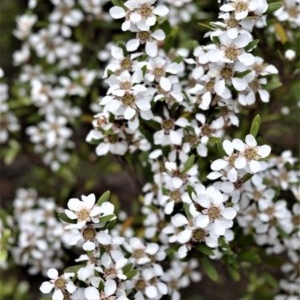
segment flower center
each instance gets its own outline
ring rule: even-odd
[[[146,286],[146,284],[145,280],[141,279],[139,279],[135,284],[136,291],[137,290],[144,290]]]
[[[238,57],[239,53],[238,49],[237,49],[233,47],[229,47],[225,49],[225,57],[231,60],[235,60]]]
[[[165,72],[163,68],[159,67],[158,67],[153,70],[153,74],[157,77],[161,77],[165,75]]]
[[[205,125],[204,125],[201,130],[201,131],[204,136],[208,136],[211,135],[214,131],[209,127],[211,126]]]
[[[238,12],[247,11],[248,9],[248,3],[243,1],[239,1],[235,3],[234,4],[235,10]]]
[[[95,236],[96,238],[96,233],[95,229],[91,228],[86,228],[84,229],[82,234],[84,239],[87,240],[94,240]]]
[[[229,28],[233,28],[238,27],[239,23],[236,19],[232,18],[231,18],[227,20],[226,23],[226,24]]]
[[[107,278],[110,277],[108,278],[113,278],[117,275],[116,272],[115,268],[111,267],[110,268],[106,268],[104,271],[106,279]]]
[[[147,4],[143,4],[139,10],[138,11],[143,18],[146,18],[144,19],[151,17],[149,16],[153,16],[152,15],[153,8]]]
[[[168,132],[173,129],[174,125],[174,124],[173,120],[169,119],[168,120],[164,120],[162,124],[162,128],[166,131]]]
[[[122,100],[123,104],[127,106],[131,106],[133,103],[134,105],[135,99],[134,95],[127,92],[126,92],[122,98]]]
[[[113,144],[118,142],[119,140],[119,138],[117,134],[111,134],[113,135],[108,135],[108,139],[109,143]]]
[[[126,90],[130,89],[131,87],[131,83],[129,81],[125,81],[120,84],[121,89]]]
[[[145,251],[142,249],[135,249],[133,252],[133,257],[138,259],[144,257],[145,255]]]
[[[59,277],[59,278],[55,280],[54,285],[56,289],[64,289],[66,286],[66,280],[63,278]]]
[[[205,86],[205,87],[207,91],[211,91],[214,90],[214,82],[212,81],[208,81]]]
[[[259,88],[260,87],[258,82],[255,80],[249,84],[250,88],[255,92],[257,92]]]
[[[210,220],[214,221],[215,220],[219,218],[220,216],[220,209],[218,207],[212,206],[214,207],[209,208],[207,212],[208,217],[209,215]]]
[[[196,243],[200,243],[200,242],[204,241],[206,234],[206,232],[202,229],[198,228],[194,230],[193,229],[192,236],[192,241]]]
[[[138,32],[137,36],[140,41],[144,43],[145,42],[150,38],[150,32],[146,31],[141,31],[139,32]]]
[[[87,209],[84,209],[80,210],[77,214],[78,221],[86,221],[90,216],[90,211]]]
[[[122,70],[123,69],[128,70],[130,69],[132,64],[131,65],[131,60],[128,58],[124,58],[121,63]]]
[[[253,160],[258,157],[257,151],[253,148],[249,148],[245,150],[244,154],[247,160]]]
[[[225,67],[227,68],[225,68],[221,71],[221,75],[224,79],[228,79],[232,78],[233,74],[233,73],[232,69]]]
[[[181,194],[179,190],[173,190],[175,191],[171,191],[170,194],[170,198],[176,202],[177,203],[179,203],[181,200]]]

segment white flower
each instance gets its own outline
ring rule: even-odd
[[[96,198],[94,194],[89,194],[88,196],[82,195],[80,200],[76,198],[71,198],[68,202],[68,209],[64,209],[66,214],[70,219],[77,219],[77,224],[76,228],[81,228],[88,222],[99,223],[99,215],[108,215],[113,214],[114,210],[113,204],[106,202],[102,203],[101,206],[95,205]]]
[[[169,11],[167,7],[162,5],[155,6],[157,7],[152,6],[157,0],[143,0],[137,1],[133,0],[129,0],[124,3],[126,10],[122,7],[116,6],[112,7],[109,11],[112,17],[116,19],[120,19],[126,17],[126,19],[122,25],[122,31],[133,30],[148,31],[151,26],[155,25],[156,21],[156,16],[166,16]]]
[[[195,225],[200,228],[206,228],[209,224],[211,227],[211,229],[217,236],[224,235],[226,230],[231,227],[233,223],[232,221],[237,213],[235,209],[231,207],[225,207],[223,203],[225,202],[226,198],[222,193],[213,186],[209,186],[204,193],[197,194],[195,201],[195,205],[190,205],[190,211],[195,218]],[[198,204],[200,211],[196,208]]]
[[[271,153],[271,147],[267,145],[258,146],[255,138],[250,134],[245,137],[246,144],[239,139],[233,139],[232,144],[234,148],[239,151],[239,156],[234,160],[234,165],[237,169],[241,169],[246,168],[247,172],[248,170],[252,173],[255,173],[261,171],[261,165],[258,160],[262,158],[266,158]]]
[[[153,32],[147,31],[140,31],[136,33],[137,37],[134,39],[129,40],[126,44],[126,48],[128,52],[136,51],[141,44],[145,44],[145,53],[151,57],[155,57],[156,56],[158,52],[158,48],[156,40],[160,42],[164,40],[165,38],[165,34],[163,30],[159,29],[158,29]]]
[[[230,2],[225,4],[220,7],[220,10],[226,12],[233,12],[236,19],[239,20],[246,18],[250,12],[255,12],[255,14],[260,14],[264,13],[267,9],[268,6],[266,1],[264,0],[231,0]]]
[[[51,280],[49,281],[43,282],[41,286],[40,287],[40,291],[45,294],[50,293],[54,287],[54,291],[52,297],[53,300],[63,300],[64,298],[64,293],[68,293],[72,294],[76,289],[76,285],[75,287],[74,283],[69,279],[74,276],[74,273],[66,273],[60,276],[57,270],[53,268],[52,268],[48,270],[47,274],[48,276]]]

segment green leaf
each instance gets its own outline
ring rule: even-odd
[[[190,209],[189,211],[190,205],[188,203],[184,203],[183,206],[183,208],[187,217],[192,219],[193,218],[190,212]]]
[[[274,2],[269,4],[268,7],[267,12],[265,13],[270,14],[274,12],[279,9],[283,5],[282,1],[277,1],[279,2]]]
[[[99,218],[99,221],[102,223],[106,223],[112,220],[116,219],[116,215],[114,214],[109,214],[111,215],[106,215]]]
[[[235,268],[228,268],[230,274],[234,281],[239,281],[241,278],[240,272]]]
[[[96,204],[100,206],[101,204],[107,201],[108,201],[108,200],[110,196],[110,191],[105,191],[107,192],[104,192],[98,200]]]
[[[218,151],[222,158],[223,157],[227,155],[223,148],[221,141],[222,140],[218,140],[217,142],[216,140],[216,144]]]
[[[254,174],[253,174],[247,173],[249,174],[245,174],[241,179],[241,183],[244,183],[252,178]]]
[[[251,73],[251,70],[246,70],[246,71],[234,73],[236,74],[234,76],[238,78],[242,78],[248,74]]]
[[[211,280],[216,281],[217,281],[219,277],[218,278],[218,273],[214,266],[211,264],[210,260],[206,257],[205,257],[201,259],[201,263],[203,268],[205,272]]]
[[[85,265],[81,264],[79,265],[67,267],[68,268],[64,269],[64,273],[77,273],[77,272],[80,268],[84,266]]]
[[[278,79],[277,77],[276,79],[274,79],[269,82],[265,85],[265,89],[269,91],[276,89],[282,86],[282,84]]]
[[[120,0],[111,0],[114,5],[116,6],[120,6],[124,8],[125,8],[125,7],[122,1]]]
[[[196,249],[200,251],[202,253],[208,256],[210,255],[214,255],[212,254],[214,253],[212,249],[205,244],[198,244],[196,247]]]
[[[255,47],[256,49],[257,44],[259,43],[259,39],[258,39],[251,41],[245,48],[245,49],[247,52],[253,50]]]
[[[257,114],[253,120],[251,126],[250,130],[250,134],[254,136],[255,137],[256,137],[259,131],[261,123],[261,118],[259,114]]]
[[[129,280],[135,276],[137,273],[138,275],[138,270],[136,269],[134,269],[125,274],[126,275],[128,280]]]
[[[125,265],[122,269],[123,273],[125,274],[132,270],[134,265],[132,263]]]
[[[184,164],[184,166],[182,172],[185,173],[189,170],[194,166],[195,156],[194,154],[192,155],[188,158]]]
[[[76,219],[72,219],[68,218],[66,214],[64,213],[59,213],[58,215],[59,219],[67,223],[76,224],[77,222],[77,220]]]

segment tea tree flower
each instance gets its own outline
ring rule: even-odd
[[[53,268],[52,268],[48,270],[47,274],[50,279],[50,281],[44,281],[40,287],[40,291],[45,294],[46,294],[50,293],[54,288],[54,291],[52,297],[53,300],[63,300],[65,296],[65,295],[72,294],[76,289],[76,287],[72,281],[71,282],[71,277],[73,277],[75,273],[66,273],[60,276],[57,270]]]
[[[75,227],[81,228],[88,222],[99,223],[99,218],[100,214],[103,215],[108,215],[114,213],[114,207],[111,203],[107,202],[102,203],[101,206],[95,205],[96,198],[94,194],[89,194],[88,196],[82,195],[80,200],[76,198],[71,198],[68,202],[68,209],[65,210],[66,215],[71,219],[77,220],[77,226]]]
[[[240,152],[238,157],[235,159],[234,164],[238,169],[246,168],[248,170],[253,173],[260,171],[261,165],[258,160],[262,158],[266,158],[271,153],[271,147],[267,145],[258,146],[255,138],[250,134],[246,136],[245,143],[238,139],[234,139],[232,142],[233,147]]]

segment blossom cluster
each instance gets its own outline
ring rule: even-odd
[[[31,274],[37,274],[41,272],[45,275],[50,267],[63,268],[62,256],[64,255],[62,238],[64,231],[63,225],[58,221],[56,216],[57,212],[57,208],[54,199],[50,198],[43,198],[38,196],[36,190],[20,188],[16,191],[16,196],[14,200],[14,221],[19,229],[19,232],[12,250],[13,257],[16,263],[23,266],[28,266],[28,272]]]
[[[120,156],[137,168],[141,165],[144,178],[140,199],[140,216],[130,217],[113,205],[107,191],[97,200],[94,193],[69,199],[66,209],[59,208],[52,198],[41,198],[34,189],[19,189],[14,203],[14,218],[19,231],[11,252],[16,264],[28,265],[30,274],[42,273],[50,278],[39,287],[43,294],[52,293],[53,300],[144,299],[181,299],[180,290],[201,279],[204,273],[211,277],[217,276],[209,260],[220,260],[229,253],[230,243],[239,239],[235,234],[237,227],[246,236],[252,236],[255,244],[264,249],[267,255],[284,254],[289,259],[281,267],[285,278],[279,281],[277,300],[296,299],[299,274],[297,267],[299,263],[299,186],[300,172],[296,171],[297,161],[289,150],[278,156],[271,154],[271,147],[263,143],[258,135],[261,118],[257,114],[249,129],[241,130],[251,109],[270,102],[271,81],[277,79],[278,69],[255,53],[258,42],[254,30],[267,27],[267,0],[236,0],[224,1],[220,4],[218,21],[210,23],[205,45],[199,45],[198,41],[181,42],[177,32],[179,24],[202,18],[196,3],[190,0],[131,0],[123,1],[77,0],[50,0],[51,12],[47,17],[47,23],[40,23],[36,11],[40,4],[36,1],[28,1],[31,12],[18,17],[14,36],[22,42],[21,49],[13,54],[14,65],[21,67],[17,92],[23,102],[16,105],[28,106],[35,111],[36,117],[27,119],[24,131],[34,146],[34,150],[54,172],[61,170],[81,148],[76,129],[91,117],[84,114],[89,110],[95,113],[86,141],[95,145],[96,155],[100,157],[110,154]],[[81,28],[99,22],[123,31],[127,40],[106,43],[105,49],[87,47],[88,39]],[[1,83],[0,113],[5,117],[0,130],[0,143],[7,142],[10,131],[19,130],[18,121],[9,108],[7,85]],[[298,28],[299,0],[285,0],[283,6],[273,14],[279,22],[288,22],[292,29]],[[65,249],[76,248],[76,265],[64,269]],[[86,65],[84,57],[94,51],[91,63]],[[295,54],[286,52],[287,59],[294,59]],[[231,136],[238,128],[240,132],[235,137]],[[59,213],[60,221],[54,216]]]

